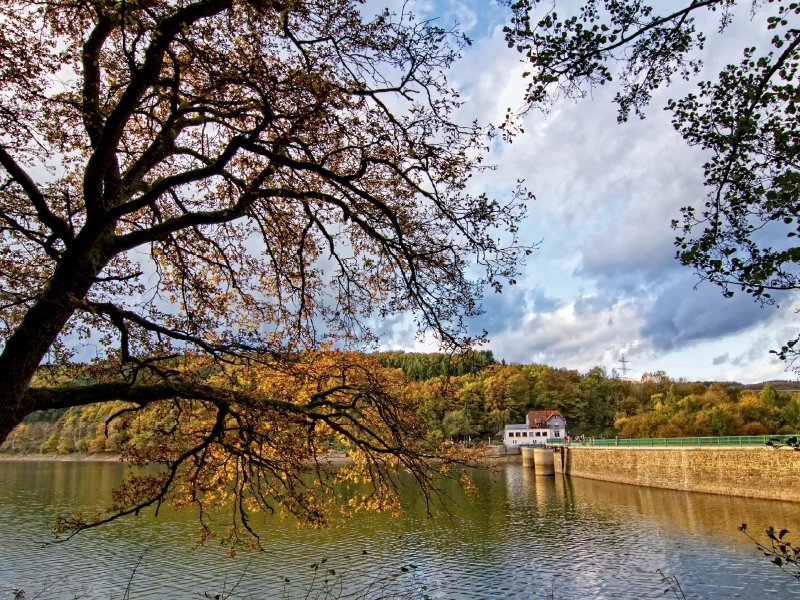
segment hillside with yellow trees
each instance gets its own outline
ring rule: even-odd
[[[584,373],[542,365],[498,364],[490,352],[477,353],[468,358],[450,358],[435,354],[388,352],[369,356],[397,380],[404,398],[419,420],[427,425],[427,436],[433,443],[449,439],[489,439],[506,424],[522,422],[528,410],[559,410],[568,420],[570,433],[622,438],[779,434],[800,432],[800,405],[797,394],[790,391],[781,393],[769,382],[757,391],[733,384],[674,381],[662,372],[647,374],[637,381],[621,379],[598,367]],[[120,402],[33,413],[19,426],[0,449],[7,454],[51,454],[125,452],[127,448],[146,446],[163,427],[164,416],[152,411],[124,411],[130,405]],[[320,442],[321,447],[347,451],[340,439],[333,436]]]

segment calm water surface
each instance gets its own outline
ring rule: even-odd
[[[574,478],[538,477],[516,465],[506,465],[499,474],[474,473],[480,494],[472,503],[459,500],[452,517],[426,518],[419,499],[410,494],[411,511],[396,520],[387,515],[365,515],[350,522],[347,527],[319,531],[299,530],[291,520],[266,516],[259,522],[267,552],[227,559],[224,550],[214,544],[191,551],[197,523],[189,512],[164,511],[156,520],[150,515],[126,519],[95,531],[84,532],[67,543],[42,547],[55,517],[68,511],[96,512],[108,506],[111,487],[123,477],[124,466],[116,463],[0,462],[0,599],[13,598],[13,589],[25,589],[26,598],[123,598],[130,581],[129,598],[196,598],[229,590],[240,581],[230,598],[302,598],[313,577],[312,564],[326,557],[325,569],[333,569],[347,592],[370,582],[424,587],[433,598],[549,598],[580,599],[665,597],[656,568],[678,577],[688,598],[800,598],[800,585],[761,557],[737,529],[743,521],[756,533],[771,523],[800,534],[800,504],[727,497],[644,488]]]

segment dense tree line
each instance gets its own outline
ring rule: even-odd
[[[521,423],[529,410],[558,410],[567,418],[571,435],[638,437],[664,437],[793,433],[800,429],[800,403],[793,392],[780,393],[768,382],[760,392],[730,384],[675,381],[662,372],[646,374],[638,381],[620,378],[598,366],[584,373],[542,365],[498,364],[490,352],[479,353],[467,358],[455,358],[437,354],[389,352],[372,355],[389,372],[403,371],[402,393],[410,399],[418,417],[426,423],[431,441],[472,438],[488,439],[510,423]],[[159,429],[158,414],[125,413],[108,420],[129,404],[118,402],[31,413],[14,431],[2,447],[4,453],[44,453],[51,454],[117,452],[152,443],[153,432]],[[339,443],[332,438],[328,444],[334,448]]]
[[[402,369],[407,377],[416,381],[422,381],[439,376],[459,376],[479,372],[487,366],[495,364],[492,350],[473,352],[463,355],[448,356],[436,353],[408,353],[401,351],[376,353],[371,356],[385,367],[397,368]]]
[[[757,435],[796,433],[800,424],[800,405],[795,395],[791,393],[781,395],[768,382],[760,393],[730,387],[725,384],[713,383],[709,387],[693,385],[690,390],[673,383],[667,392],[651,396],[651,409],[640,414],[620,417],[614,425],[623,437],[671,437],[694,436]]]
[[[622,416],[638,414],[648,409],[649,397],[660,389],[659,385],[650,381],[635,384],[610,375],[599,366],[584,373],[574,370],[554,368],[546,365],[494,364],[477,373],[446,379],[433,379],[414,384],[419,398],[419,409],[431,428],[432,434],[447,437],[477,436],[484,438],[493,436],[507,424],[524,422],[527,411],[541,409],[559,410],[568,420],[572,434],[615,435],[614,422]]]

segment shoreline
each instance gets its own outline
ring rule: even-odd
[[[83,454],[79,453],[63,454],[12,454],[1,453],[0,462],[125,462],[121,454],[113,453]],[[490,465],[517,462],[521,462],[521,455],[504,455],[500,456],[488,456],[476,461],[480,465]],[[353,462],[350,457],[341,455],[331,455],[320,458],[334,465],[349,464]]]
[[[38,461],[61,462],[122,462],[122,455],[117,453],[113,453],[83,454],[79,453],[63,454],[9,454],[4,453],[0,455],[0,461],[11,462],[33,462]]]

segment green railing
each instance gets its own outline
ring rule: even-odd
[[[720,447],[743,446],[767,446],[769,441],[776,446],[785,445],[788,440],[793,439],[795,443],[800,436],[796,435],[762,435],[760,436],[733,436],[699,437],[653,438],[622,439],[588,438],[583,442],[572,439],[568,442],[562,439],[547,439],[546,444],[553,445],[612,447]]]

